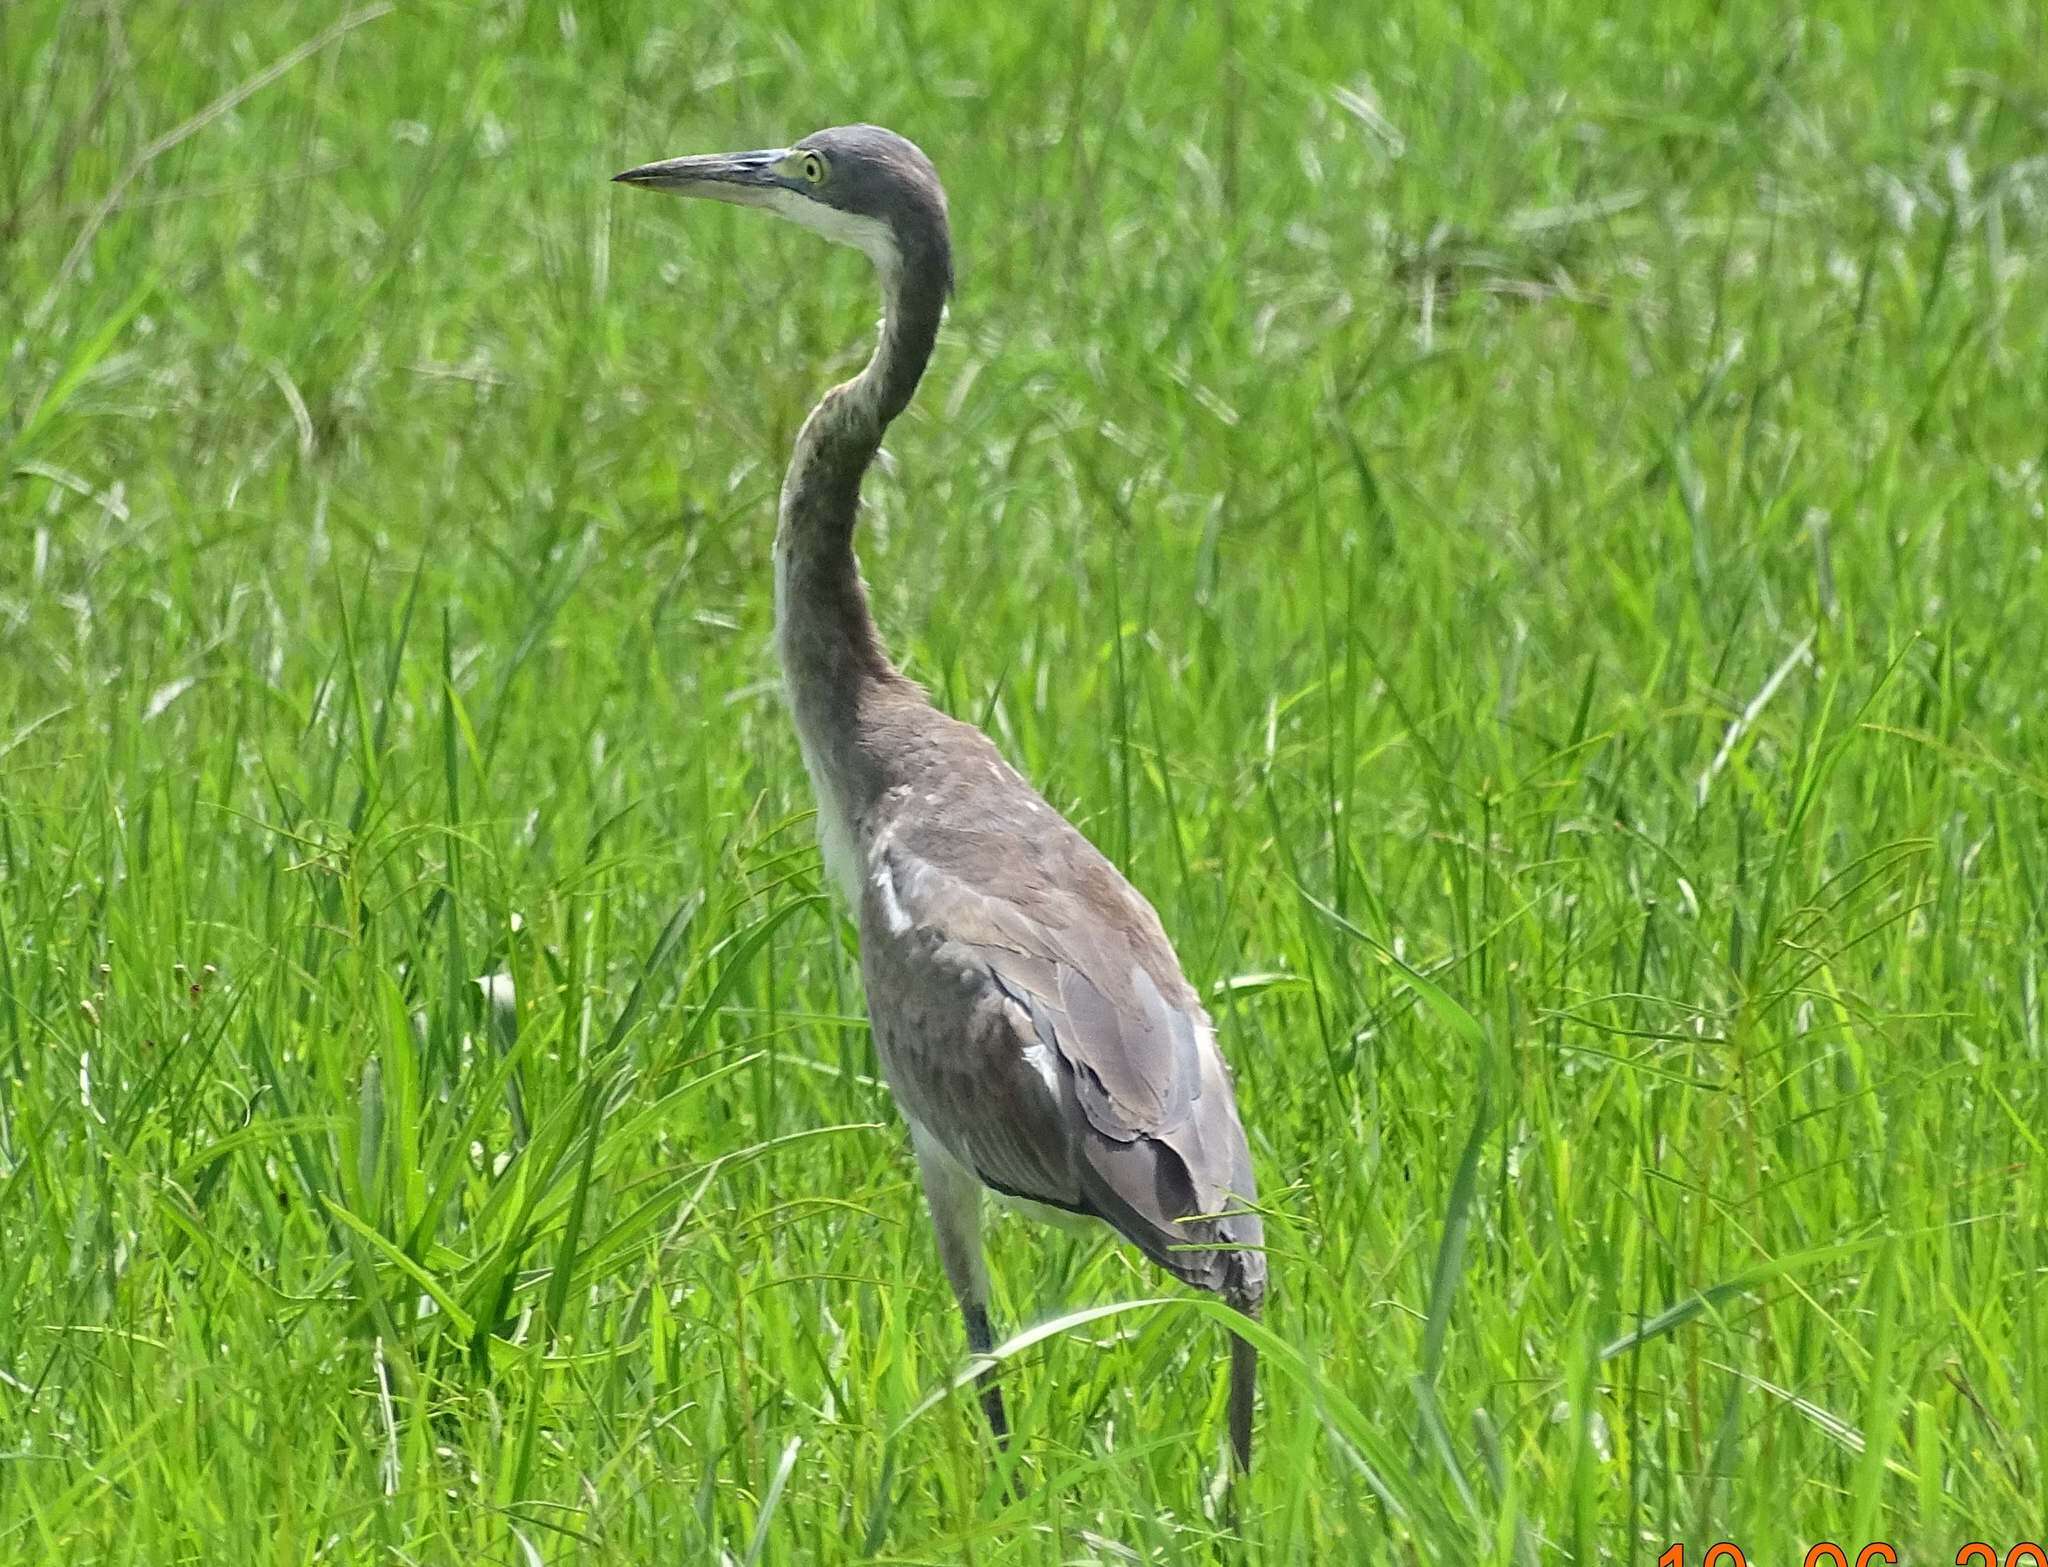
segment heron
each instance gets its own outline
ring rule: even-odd
[[[803,762],[813,789],[823,865],[858,924],[862,978],[878,1061],[908,1127],[943,1266],[980,1371],[980,1404],[997,1443],[1010,1433],[996,1372],[981,1219],[984,1190],[1053,1219],[1101,1220],[1169,1273],[1256,1320],[1266,1299],[1268,1271],[1248,1143],[1212,1021],[1184,974],[1153,905],[971,725],[944,714],[891,660],[871,615],[854,547],[862,481],[890,425],[909,405],[931,357],[954,282],[947,198],[932,162],[911,140],[874,125],[821,129],[784,148],[666,158],[615,175],[625,185],[760,209],[866,254],[879,278],[884,309],[877,343],[861,372],[825,392],[799,430],[781,490],[773,551],[775,640]],[[1257,1349],[1232,1332],[1227,1417],[1236,1467],[1250,1469]]]

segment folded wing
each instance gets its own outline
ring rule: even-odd
[[[1257,1304],[1266,1276],[1248,1148],[1210,1020],[1187,984],[1151,908],[1079,833],[1054,817],[1027,834],[928,826],[891,832],[876,848],[863,918],[879,926],[863,936],[863,959],[885,1067],[906,1110],[987,1184],[1016,1196],[1104,1219],[1177,1276]]]

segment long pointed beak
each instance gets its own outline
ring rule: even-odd
[[[719,200],[742,205],[760,205],[768,192],[780,187],[783,182],[776,169],[787,155],[787,149],[766,149],[748,152],[680,157],[645,164],[614,175],[614,181],[684,196]]]

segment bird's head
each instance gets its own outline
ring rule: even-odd
[[[946,198],[933,164],[915,144],[891,131],[869,124],[820,129],[787,148],[679,157],[639,166],[614,176],[615,181],[669,193],[761,208],[866,253],[892,286],[907,273],[934,280],[950,292],[952,277]]]

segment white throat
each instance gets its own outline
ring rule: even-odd
[[[867,255],[881,273],[885,287],[893,283],[902,259],[889,225],[878,219],[844,211],[778,186],[767,193],[766,204],[775,214],[809,229],[831,241],[857,249]]]

